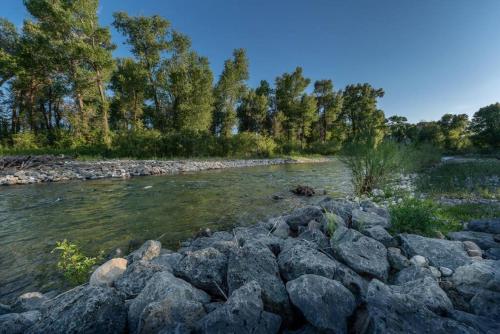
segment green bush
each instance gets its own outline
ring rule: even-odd
[[[45,144],[43,142],[39,142],[36,135],[32,132],[21,132],[23,133],[19,133],[12,135],[13,148],[16,149],[23,150],[36,149]]]
[[[62,272],[65,278],[72,284],[76,285],[85,283],[88,279],[92,268],[102,257],[102,253],[97,257],[88,257],[83,254],[75,244],[70,243],[66,240],[56,243],[56,246],[52,252],[56,251],[60,251],[60,256],[59,261],[57,264],[58,269]]]
[[[414,198],[406,198],[400,203],[390,207],[391,223],[391,232],[396,233],[408,233],[421,235],[435,237],[438,231],[443,232],[446,228],[446,223],[443,219],[439,218],[438,207],[435,203],[429,200],[422,200]]]
[[[231,138],[230,151],[230,155],[240,157],[258,157],[265,158],[273,156],[276,150],[277,146],[275,142],[272,138],[254,133],[247,132],[243,132],[236,135]]]

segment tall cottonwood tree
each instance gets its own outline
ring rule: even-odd
[[[223,71],[218,81],[214,90],[215,101],[214,118],[213,116],[212,130],[214,134],[227,138],[231,135],[237,119],[236,110],[238,104],[245,93],[247,88],[245,82],[249,79],[248,60],[244,49],[236,49],[233,53],[233,58],[225,61]]]
[[[334,88],[332,80],[319,80],[314,83],[314,96],[316,97],[318,121],[315,128],[318,132],[319,140],[324,143],[329,140],[334,136],[333,131],[343,132],[342,126],[337,121],[342,109],[342,94],[334,91]],[[334,134],[338,137],[340,133]]]

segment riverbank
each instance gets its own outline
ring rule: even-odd
[[[229,232],[206,232],[195,239],[184,242],[177,251],[165,250],[159,241],[149,241],[126,257],[109,260],[94,271],[89,283],[52,298],[38,293],[24,294],[12,306],[1,306],[0,328],[8,332],[55,333],[75,332],[138,333],[178,332],[187,333],[292,333],[345,332],[360,333],[492,333],[500,331],[499,244],[500,220],[494,219],[470,222],[462,232],[450,233],[447,239],[434,239],[411,234],[392,234],[389,211],[369,201],[358,202],[324,199],[315,206],[308,206],[248,227],[238,227]]]
[[[72,180],[91,180],[109,178],[127,178],[139,176],[168,175],[218,169],[234,168],[299,163],[327,162],[329,158],[304,158],[248,159],[172,160],[129,160],[123,159],[101,160],[78,160],[62,156],[12,156],[0,158],[0,185],[17,185],[47,182],[56,182]]]

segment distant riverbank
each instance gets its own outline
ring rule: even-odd
[[[295,159],[287,158],[265,159],[218,159],[196,160],[124,160],[120,159],[104,160],[91,160],[81,161],[66,157],[52,156],[11,156],[0,158],[0,185],[9,185],[30,184],[46,182],[56,182],[72,180],[88,180],[108,178],[129,178],[135,176],[166,175],[217,169],[234,168],[295,163],[327,162],[329,158],[299,158]]]

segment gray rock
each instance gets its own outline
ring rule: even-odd
[[[451,280],[458,291],[459,291],[465,296],[469,298],[476,294],[484,289],[494,290],[492,291],[500,292],[500,261],[487,260],[483,260],[464,266],[457,268],[453,274]]]
[[[356,298],[357,305],[366,300],[366,294],[368,286],[368,280],[364,279],[353,270],[347,266],[342,263],[338,262],[335,264],[337,265],[333,279],[343,284],[347,289],[351,291]]]
[[[387,247],[393,247],[397,245],[396,241],[395,240],[383,227],[379,226],[375,226],[364,229],[361,232],[367,236],[378,241]]]
[[[133,298],[137,296],[143,289],[154,274],[158,272],[165,271],[165,267],[151,263],[146,261],[140,260],[133,262],[129,265],[124,273],[114,281],[114,285],[116,289],[125,294],[129,298]]]
[[[323,222],[325,218],[324,217],[321,207],[315,206],[310,206],[301,208],[294,211],[290,214],[283,217],[287,223],[292,231],[298,231],[300,226],[307,226],[310,221],[314,220],[318,222]]]
[[[440,267],[439,269],[443,277],[448,277],[452,275],[453,274],[453,270],[449,269],[451,268],[444,267]]]
[[[139,319],[141,319],[142,312],[150,303],[163,301],[167,297],[175,302],[182,300],[188,300],[204,304],[209,302],[210,298],[205,292],[194,287],[190,284],[181,279],[176,278],[171,272],[157,272],[147,283],[147,284],[138,296],[129,303],[128,316],[129,329],[131,333],[136,333],[139,328]]]
[[[471,299],[470,304],[472,310],[475,314],[497,320],[500,319],[500,292],[491,291],[487,290],[484,290],[479,292]]]
[[[342,218],[346,222],[351,220],[353,208],[354,209],[359,207],[356,204],[350,201],[343,199],[336,199],[326,198],[318,204],[324,211],[334,213]]]
[[[423,333],[443,334],[454,333],[463,333],[461,334],[478,333],[474,329],[458,322],[438,315],[431,311],[423,304],[408,294],[402,293],[392,287],[386,285],[375,279],[370,282],[367,295],[367,312],[370,320],[368,333],[378,333],[391,334],[412,333],[416,334]]]
[[[6,314],[11,313],[13,312],[12,308],[8,305],[2,304],[0,302],[0,315],[2,315]]]
[[[380,216],[374,212],[370,212],[364,211],[360,209],[354,209],[352,212],[352,227],[360,231],[377,226],[384,228],[388,228],[390,225],[389,219],[385,217]]]
[[[129,254],[127,258],[130,263],[141,260],[145,261],[149,261],[160,255],[161,251],[161,242],[153,240],[148,240],[138,249]]]
[[[435,278],[437,279],[441,277],[441,271],[435,267],[431,266],[429,268],[431,272],[434,277]]]
[[[39,292],[29,292],[25,293],[17,298],[15,304],[13,305],[13,309],[19,312],[22,312],[36,310],[41,310],[50,299],[45,296]]]
[[[429,268],[428,268],[413,265],[403,269],[397,273],[394,279],[394,284],[399,285],[412,281],[425,278],[435,278]]]
[[[380,242],[365,236],[359,232],[353,229],[349,229],[342,227],[338,227],[331,239],[331,244],[335,257],[346,264],[360,274],[368,275],[379,278],[386,281],[388,275],[389,265],[387,258],[387,250]]]
[[[407,256],[412,257],[415,255],[421,255],[428,259],[431,265],[437,267],[443,266],[455,270],[457,267],[471,263],[472,261],[465,250],[462,242],[439,239],[428,238],[417,235],[406,234],[399,235],[401,242],[401,247],[405,252]]]
[[[156,265],[163,267],[163,270],[173,272],[173,269],[183,257],[183,255],[182,254],[173,252],[174,253],[168,253],[162,254],[150,261],[151,264]]]
[[[429,264],[428,260],[424,257],[420,255],[415,255],[410,259],[410,263],[416,266],[424,267],[428,267],[429,265]]]
[[[293,246],[285,248],[278,256],[278,264],[282,277],[287,281],[293,280],[304,274],[314,274],[332,279],[333,278],[337,267],[335,261],[334,261],[326,255],[313,248],[302,243],[295,243]]]
[[[197,323],[206,313],[202,303],[195,301],[168,297],[160,301],[148,304],[141,313],[138,329],[137,333],[168,333],[189,334],[193,332]]]
[[[227,276],[227,258],[225,255],[214,248],[209,247],[204,249],[192,252],[187,252],[174,269],[174,274],[179,277],[187,281],[196,287],[205,291],[212,295],[222,297],[227,293],[226,274]]]
[[[463,241],[469,241],[473,242],[478,245],[481,249],[500,248],[500,244],[494,240],[494,235],[489,233],[480,232],[472,231],[460,231],[458,232],[454,232],[448,233],[448,237],[452,240]]]
[[[271,219],[272,227],[271,232],[274,236],[285,239],[289,237],[290,231],[290,227],[282,217],[279,217],[272,220]]]
[[[453,310],[447,314],[450,318],[455,320],[466,325],[475,329],[481,333],[489,334],[493,334],[500,333],[500,322],[494,320],[490,318],[483,317],[457,310]]]
[[[54,299],[47,305],[47,309],[43,314],[41,320],[36,322],[34,326],[29,329],[27,333],[124,333],[126,325],[126,308],[122,295],[111,287],[90,286],[81,286],[60,295]]]
[[[236,241],[233,234],[225,231],[222,231],[213,233],[210,237],[203,237],[197,238],[191,242],[189,246],[185,249],[180,249],[179,252],[188,251],[195,251],[209,247],[212,247],[216,249],[225,254],[228,254],[231,248],[232,248],[236,245]]]
[[[41,312],[34,310],[21,313],[12,313],[0,315],[0,333],[5,334],[20,334],[25,333],[26,330],[37,322],[41,317]]]
[[[281,321],[280,317],[274,314],[264,311],[261,295],[262,291],[258,283],[254,281],[250,281],[233,292],[226,303],[200,320],[197,333],[215,334],[236,333],[240,334],[277,333],[280,327]]]
[[[484,219],[472,221],[467,224],[467,229],[471,231],[483,232],[488,233],[496,234],[500,234],[500,218],[487,218],[489,219]]]
[[[485,258],[493,260],[500,260],[500,248],[491,248],[487,250],[484,253]]]
[[[97,268],[92,274],[90,278],[89,284],[92,285],[108,286],[112,286],[115,281],[116,280],[123,275],[126,270],[127,266],[127,260],[123,258],[115,258],[106,262]]]
[[[329,240],[323,232],[317,229],[309,229],[299,234],[298,238],[309,242],[312,246],[321,251],[330,254],[332,254],[332,252]]]
[[[347,319],[353,312],[356,306],[355,299],[350,291],[337,281],[320,276],[307,274],[288,282],[286,286],[288,292],[292,303],[300,310],[309,323],[318,328],[326,330],[332,330],[338,333],[345,333],[347,330]]]
[[[436,280],[428,277],[427,277],[405,283],[399,286],[392,286],[393,291],[409,295],[419,302],[426,306],[430,310],[441,314],[445,314],[453,309],[452,303],[444,291],[440,287]]]
[[[466,240],[467,241],[463,241],[464,247],[466,250],[469,256],[475,258],[475,257],[483,259],[482,258],[482,251],[480,247],[474,242]]]
[[[239,227],[232,229],[236,239],[240,245],[247,243],[252,243],[267,246],[274,254],[278,254],[280,252],[283,241],[283,239],[275,236],[271,234],[268,230],[262,227],[258,226],[252,226],[248,227]]]
[[[388,246],[387,251],[388,260],[392,268],[396,270],[401,270],[405,268],[410,266],[410,263],[408,259],[403,255],[402,254],[400,248],[389,247]]]
[[[290,314],[290,306],[288,296],[284,284],[281,279],[278,266],[275,255],[267,248],[257,244],[248,243],[232,252],[229,256],[227,274],[227,283],[230,294],[244,285],[252,281],[256,281],[262,289],[262,298],[266,310],[278,314]]]
[[[331,331],[329,331],[321,330],[309,324],[306,324],[306,325],[296,330],[285,330],[284,329],[283,334],[328,334],[333,332]]]

